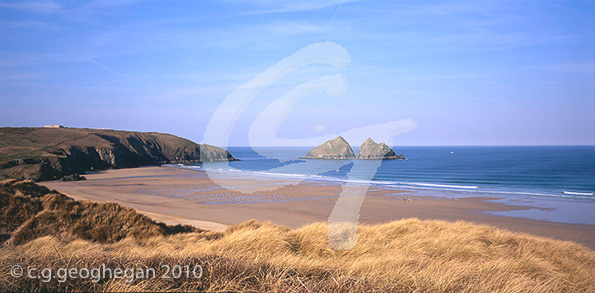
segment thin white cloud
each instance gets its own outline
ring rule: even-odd
[[[38,1],[16,2],[12,3],[2,2],[0,4],[0,8],[20,10],[31,13],[44,14],[62,14],[72,16],[83,16],[102,11],[106,9],[119,7],[136,3],[143,0],[121,0],[117,1],[97,0],[85,3],[81,5],[67,7],[54,1],[48,0],[44,0],[42,1]]]
[[[474,79],[480,77],[476,75],[434,75],[430,76],[409,77],[407,77],[399,80],[406,81],[420,81],[435,80],[456,79]]]
[[[12,80],[10,81],[17,80],[37,80],[44,79],[46,75],[45,74],[37,73],[25,72],[27,73],[0,73],[0,80]]]
[[[150,34],[123,35],[121,38],[130,37],[131,39],[138,38],[143,38],[143,40],[137,40],[138,43],[144,43],[148,42],[158,44],[150,49],[166,48],[171,49],[180,47],[189,48],[188,47],[209,49],[218,48],[228,49],[241,48],[244,50],[265,50],[276,49],[283,46],[285,40],[300,36],[308,37],[313,36],[319,37],[332,31],[337,33],[338,29],[333,28],[329,28],[322,24],[309,22],[295,21],[276,21],[270,23],[253,25],[239,24],[234,24],[229,26],[218,28],[195,30],[180,30],[174,31],[167,29],[155,28],[151,28]],[[134,48],[142,51],[148,49],[144,47]],[[346,27],[340,27],[341,31],[349,29]]]
[[[89,59],[88,61],[92,63],[97,65],[103,69],[113,74],[129,79],[131,77],[127,75],[115,70],[112,68],[104,64],[93,59]]]
[[[246,31],[257,32],[263,32],[263,34],[271,38],[284,37],[306,34],[311,34],[322,33],[327,29],[323,26],[311,23],[303,22],[277,22],[264,25],[258,25],[248,26],[244,25],[237,29],[242,29]]]
[[[293,12],[316,10],[351,2],[357,2],[363,0],[316,0],[302,1],[280,0],[266,0],[254,1],[236,0],[232,0],[232,2],[245,3],[250,3],[260,7],[253,10],[249,10],[246,14],[269,14]]]
[[[567,63],[551,64],[540,66],[534,68],[538,69],[551,72],[570,73],[595,73],[595,64],[588,62],[584,63]]]
[[[96,0],[88,3],[80,7],[82,9],[92,10],[99,9],[118,7],[132,4],[143,1],[144,0],[120,0],[116,1],[102,0]]]
[[[33,13],[48,14],[55,13],[60,11],[64,8],[61,5],[53,1],[28,1],[26,2],[14,2],[8,3],[6,2],[0,3],[0,8],[6,8],[20,10]]]
[[[27,29],[41,29],[54,30],[63,28],[63,27],[50,23],[41,21],[33,20],[22,20],[24,21],[20,21],[10,22],[0,23],[0,25],[9,28],[16,28],[18,29],[22,28]]]

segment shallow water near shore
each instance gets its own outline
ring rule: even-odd
[[[386,189],[404,190],[410,192],[411,196],[425,196],[455,198],[470,197],[494,197],[498,202],[529,206],[526,210],[503,211],[490,211],[496,215],[529,218],[557,222],[595,225],[595,158],[595,146],[507,146],[503,147],[404,147],[394,148],[395,152],[405,154],[406,160],[383,160],[373,178],[366,178],[352,169],[356,160],[299,160],[311,148],[305,147],[262,147],[253,149],[249,147],[231,147],[227,149],[240,161],[220,163],[203,163],[186,165],[182,167],[213,172],[225,172],[226,176],[268,179],[272,178],[322,183],[327,182],[347,182]],[[227,203],[250,203],[254,200],[236,198]],[[270,202],[287,200],[282,197],[261,199]],[[372,161],[360,161],[359,164],[378,164]]]

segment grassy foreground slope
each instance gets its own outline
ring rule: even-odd
[[[226,232],[148,233],[128,233],[125,238],[96,238],[73,234],[77,237],[62,237],[54,233],[36,233],[43,225],[22,226],[39,237],[20,242],[6,241],[0,249],[0,290],[5,291],[219,291],[331,291],[450,292],[595,292],[595,252],[575,243],[554,240],[500,230],[493,227],[462,222],[430,221],[407,219],[380,225],[358,226],[358,242],[352,250],[334,251],[328,244],[326,223],[317,223],[294,230],[267,223],[261,224],[251,221],[229,228]],[[39,268],[94,268],[104,264],[110,268],[156,268],[158,278],[142,279],[102,279],[97,282],[80,278],[59,282],[56,278],[46,282],[36,279],[11,277],[10,269],[15,263],[25,268],[32,266]],[[112,209],[94,210],[99,222],[108,226],[112,221],[117,228],[141,222],[142,230],[156,228],[149,223],[134,221],[135,217],[118,218],[115,205]],[[200,278],[186,277],[166,279],[160,278],[164,273],[163,264],[193,267],[200,264],[204,271]],[[20,190],[6,195],[19,198],[35,192],[34,183],[27,183],[27,189],[18,186],[19,182],[7,181],[3,186],[10,190]],[[62,230],[69,231],[78,221],[62,221]],[[42,190],[44,203],[56,193]],[[69,209],[64,214],[76,214],[77,209]],[[13,200],[14,207],[21,202]],[[91,203],[78,202],[84,206]]]
[[[168,163],[174,163],[208,161],[222,161],[235,160],[230,153],[217,147],[204,144],[200,145],[188,140],[172,135],[152,132],[148,133],[99,129],[63,128],[15,128],[5,127],[0,129],[0,178],[14,178],[40,180],[48,180],[93,169],[123,168]]]
[[[114,242],[130,236],[140,238],[196,231],[198,230],[190,226],[169,226],[162,223],[156,223],[147,217],[137,213],[134,209],[123,207],[114,203],[100,203],[88,201],[77,201],[65,195],[29,181],[17,181],[13,178],[0,182],[0,241],[5,245],[18,245],[43,236],[52,235],[64,241],[79,239],[86,239],[104,243]]]

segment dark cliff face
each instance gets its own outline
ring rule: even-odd
[[[354,159],[355,157],[353,150],[343,137],[340,136],[332,140],[330,140],[315,148],[309,151],[307,155],[302,158],[307,159]]]
[[[63,128],[59,129],[39,128],[0,128],[0,177],[23,178],[38,180],[47,180],[56,179],[66,175],[97,169],[122,168],[169,163],[205,162],[214,161],[228,161],[235,160],[230,153],[220,148],[208,145],[200,145],[188,140],[171,135],[158,133],[147,133],[94,129],[85,129]]]
[[[383,160],[398,159],[404,159],[404,155],[396,155],[394,151],[390,147],[384,143],[380,143],[378,144],[374,142],[371,138],[368,138],[360,147],[359,153],[357,157],[358,159],[367,160],[375,160],[379,159]]]

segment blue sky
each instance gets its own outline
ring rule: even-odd
[[[73,127],[106,128],[170,133],[201,142],[208,122],[219,105],[237,87],[249,81],[284,58],[313,43],[330,41],[340,45],[349,53],[352,62],[341,68],[313,65],[291,74],[261,92],[242,114],[231,135],[230,145],[247,145],[249,125],[267,105],[297,85],[321,76],[341,74],[348,82],[348,90],[343,97],[336,98],[318,94],[302,98],[280,126],[278,136],[285,138],[304,138],[341,132],[347,129],[411,118],[418,127],[393,138],[396,145],[558,145],[595,144],[595,1],[264,1],[223,0],[215,1],[0,1],[0,126],[41,126],[45,124],[61,124]]]

